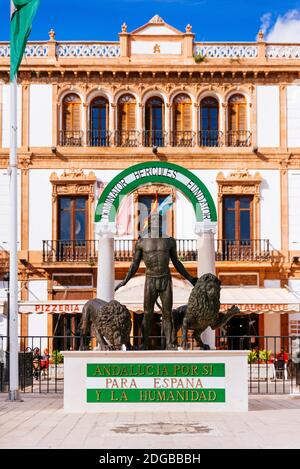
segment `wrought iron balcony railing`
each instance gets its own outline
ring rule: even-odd
[[[270,241],[265,239],[238,240],[222,239],[217,239],[216,258],[217,261],[256,261],[260,262],[269,260],[271,256],[270,247]]]
[[[198,141],[198,145],[201,147],[219,147],[224,145],[223,134],[223,132],[218,130],[200,130],[199,132]]]
[[[59,145],[64,146],[74,146],[78,147],[83,145],[83,138],[84,132],[81,130],[61,130],[59,134]]]
[[[172,131],[171,134],[171,145],[175,147],[193,147],[195,144],[195,132],[191,131]]]
[[[43,262],[49,263],[64,262],[87,262],[94,263],[97,259],[97,240],[48,240],[43,242]]]
[[[97,240],[45,240],[43,243],[43,262],[48,263],[71,262],[78,263],[82,262],[94,264],[97,260],[98,249]],[[178,257],[183,261],[194,261],[197,257],[197,240],[193,239],[177,239],[177,247]],[[115,239],[115,261],[131,261],[133,257],[133,252],[136,240],[124,239]]]
[[[143,133],[143,145],[146,147],[155,147],[153,146],[159,147],[163,147],[167,145],[167,132],[166,132],[162,130],[145,130]]]
[[[80,263],[83,262],[93,264],[97,261],[98,247],[96,240],[47,240],[43,242],[43,262],[47,263],[68,262]],[[247,262],[251,261],[256,262],[268,261],[271,257],[270,244],[269,240],[264,239],[246,240],[240,240],[218,239],[216,242],[216,261],[236,261]],[[183,262],[190,262],[197,261],[197,239],[177,239],[177,252],[179,259]],[[115,261],[131,261],[136,240],[128,239],[115,239]]]
[[[226,138],[225,145],[231,147],[249,147],[251,144],[251,136],[252,136],[251,132],[247,130],[243,131],[244,130],[241,130],[237,131],[227,131],[226,134]]]
[[[126,131],[116,130],[115,133],[115,145],[118,147],[135,147],[139,146],[140,142],[140,132],[137,130],[132,130]]]
[[[88,137],[87,142],[88,146],[93,147],[106,147],[110,146],[111,142],[111,132],[106,130],[97,130],[93,129],[88,131],[87,136]]]

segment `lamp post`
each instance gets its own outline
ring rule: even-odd
[[[9,320],[10,316],[9,312],[10,306],[10,297],[9,282],[10,278],[9,273],[8,271],[3,277],[3,281],[4,287],[6,291],[7,295],[7,338],[6,348],[7,354],[9,351],[9,347],[10,343],[9,336],[10,336],[9,331]]]

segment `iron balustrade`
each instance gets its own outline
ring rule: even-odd
[[[227,131],[226,134],[226,146],[231,147],[249,147],[251,144],[251,138],[252,134],[250,131],[246,130],[239,130],[237,131]]]
[[[96,263],[98,255],[98,245],[96,240],[43,240],[43,262],[47,263],[64,262],[83,262]],[[235,240],[225,239],[217,239],[215,257],[216,261],[222,262],[226,261],[257,262],[269,261],[271,257],[270,242],[268,239]],[[197,261],[197,239],[176,239],[178,256],[182,262]],[[133,257],[133,252],[136,240],[128,239],[115,239],[114,250],[115,248],[115,261],[131,261]]]
[[[62,146],[73,146],[77,147],[83,145],[83,140],[84,132],[81,130],[61,130],[59,133],[59,145]]]
[[[191,131],[172,131],[171,134],[171,145],[174,147],[193,147],[195,144],[195,132]]]
[[[224,141],[223,139],[224,135],[222,131],[216,130],[200,130],[199,132],[198,141],[198,145],[201,147],[219,147],[224,145]]]
[[[135,147],[139,146],[140,142],[140,132],[137,130],[130,130],[126,131],[116,130],[115,133],[115,145],[118,147]]]
[[[106,147],[110,146],[111,132],[106,130],[96,130],[92,129],[94,130],[89,130],[87,134],[88,139],[87,141],[87,145],[91,147]]]
[[[97,261],[98,253],[98,247],[97,240],[43,240],[43,262],[47,263],[66,262],[85,262],[94,263]],[[176,239],[177,243],[178,255],[182,261],[190,261],[197,260],[197,240],[193,239]],[[128,239],[115,239],[114,245],[116,261],[131,261],[133,257],[133,252],[136,240]]]
[[[43,262],[49,263],[56,262],[87,262],[94,263],[97,259],[97,254],[98,248],[96,240],[54,240],[52,241],[43,241]]]
[[[234,240],[227,239],[217,239],[216,257],[216,261],[267,261],[271,258],[270,245],[270,241],[267,239]]]
[[[162,147],[166,146],[167,142],[167,132],[160,130],[145,130],[143,133],[143,145],[146,147],[151,147],[155,146],[158,147]]]
[[[249,394],[290,394],[299,392],[300,378],[300,361],[294,346],[293,339],[300,340],[300,336],[280,336],[246,335],[242,336],[216,335],[215,344],[217,350],[248,350],[248,388]],[[33,393],[63,393],[64,372],[62,350],[78,350],[80,345],[80,331],[74,330],[72,335],[38,336],[19,336],[19,387],[22,392]],[[7,336],[0,336],[0,392],[7,392],[9,384],[9,353],[7,349]],[[164,350],[165,346],[165,337],[161,335],[154,335],[149,337],[149,349]],[[142,343],[142,337],[138,335],[130,336],[131,349],[140,350]],[[189,333],[188,344],[188,350],[198,350],[197,344]],[[96,343],[94,337],[88,337],[89,347],[92,350]],[[179,333],[177,346],[181,347],[181,337]]]
[[[137,130],[133,130],[125,131],[115,130],[114,133],[107,130],[87,130],[87,145],[91,147],[107,147],[113,144],[118,147],[137,147],[141,145],[145,147],[157,146],[158,147],[164,147],[169,144],[174,147],[193,147],[197,145],[200,147],[219,147],[223,146],[232,147],[247,147],[251,146],[251,139],[252,133],[249,131],[226,131],[225,134],[221,131],[215,130],[200,130],[196,139],[196,133],[192,131],[172,131],[170,134],[170,141],[169,141],[167,132],[158,130],[153,131],[147,130],[141,132]],[[59,146],[66,146],[79,147],[84,145],[84,132],[81,130],[72,131],[62,130],[59,133]]]

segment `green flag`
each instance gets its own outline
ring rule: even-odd
[[[31,31],[32,22],[40,2],[40,0],[11,0],[11,23],[10,34],[11,38],[10,43],[10,80],[13,81],[14,77],[17,73],[20,65],[29,35]]]

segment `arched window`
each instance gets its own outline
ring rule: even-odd
[[[136,129],[136,100],[134,96],[130,94],[124,94],[119,98],[118,103],[118,122],[117,137],[116,141],[118,146],[137,146],[139,133]]]
[[[145,108],[145,129],[144,142],[145,146],[156,146],[160,147],[165,145],[164,122],[164,107],[163,100],[159,97],[153,97],[147,100]]]
[[[192,104],[191,99],[188,95],[184,94],[180,94],[175,97],[173,104],[173,146],[193,146],[192,116]]]
[[[221,136],[219,130],[219,104],[217,99],[209,96],[202,99],[200,105],[200,131],[199,146],[206,146],[210,147],[215,146],[219,146],[221,143]]]
[[[247,105],[245,96],[241,94],[235,94],[231,96],[228,102],[228,125],[227,146],[248,146],[250,143],[250,133],[247,128]]]
[[[90,119],[89,142],[89,146],[109,146],[109,130],[108,132],[109,124],[109,104],[107,99],[103,97],[95,97],[91,103],[90,108]]]
[[[62,128],[60,138],[60,144],[66,146],[81,146],[82,144],[83,132],[81,128],[81,100],[79,96],[74,93],[70,93],[65,96],[62,103]]]

